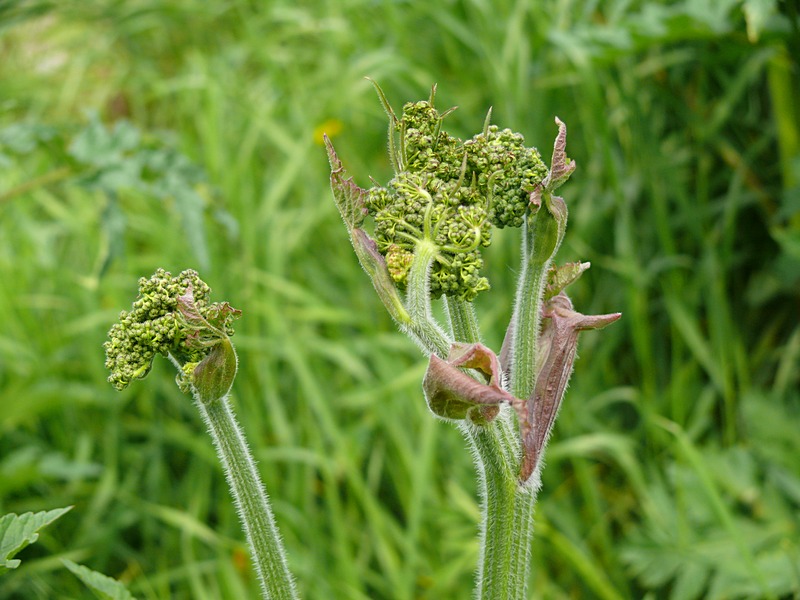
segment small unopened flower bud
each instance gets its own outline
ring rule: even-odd
[[[235,350],[228,337],[226,336],[217,342],[208,354],[193,370],[191,380],[198,399],[205,403],[215,402],[226,397],[230,391],[237,372],[238,362]]]
[[[497,414],[501,403],[511,404],[516,410],[524,409],[525,404],[502,388],[500,366],[496,355],[489,349],[481,344],[458,344],[454,344],[446,361],[432,354],[426,374],[423,381],[423,390],[430,410],[436,415],[445,419],[459,420],[469,418],[474,422],[481,424],[491,421]],[[488,381],[484,384],[468,374],[462,369],[472,369],[483,375]],[[520,415],[522,421],[525,415]]]

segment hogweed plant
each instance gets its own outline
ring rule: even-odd
[[[139,279],[139,295],[130,311],[123,311],[118,322],[111,327],[106,345],[106,366],[110,371],[109,382],[121,391],[134,380],[145,377],[150,370],[155,356],[159,354],[169,359],[178,370],[177,383],[182,391],[191,393],[215,445],[250,548],[264,599],[289,600],[297,598],[294,582],[288,568],[281,539],[274,520],[268,497],[242,431],[236,420],[230,404],[230,391],[237,372],[237,355],[229,337],[233,334],[232,321],[241,314],[226,302],[210,303],[210,287],[192,270],[185,270],[176,277],[160,268],[152,277]]]
[[[579,331],[602,328],[620,317],[619,313],[589,316],[576,312],[564,290],[590,266],[581,262],[554,266],[553,258],[565,234],[568,207],[555,193],[576,168],[566,155],[566,127],[560,120],[549,169],[535,148],[525,146],[523,135],[490,124],[491,110],[480,133],[465,141],[449,135],[441,125],[452,109],[441,113],[434,107],[435,85],[428,100],[406,104],[398,119],[378,85],[376,89],[389,118],[389,155],[396,174],[386,185],[363,189],[348,178],[327,136],[333,194],[358,259],[386,308],[401,329],[430,357],[422,388],[428,407],[436,417],[456,423],[473,448],[482,502],[481,545],[475,597],[491,600],[526,598],[535,506],[544,451],[573,369]],[[211,303],[209,286],[191,269],[174,276],[160,268],[152,277],[139,280],[139,297],[111,328],[105,347],[109,380],[118,390],[147,375],[157,354],[164,355],[176,366],[178,388],[190,393],[211,435],[248,540],[264,599],[289,600],[298,597],[264,486],[230,404],[230,392],[237,370],[237,357],[231,341],[232,321],[241,314],[227,303]],[[493,228],[515,227],[522,229],[521,266],[512,315],[499,354],[484,346],[472,300],[490,289],[480,251],[491,244]],[[448,324],[439,324],[433,316],[432,300],[443,301]]]
[[[619,313],[588,316],[576,311],[564,290],[590,266],[586,261],[555,266],[552,261],[564,237],[568,213],[565,201],[554,193],[573,173],[576,164],[566,156],[566,126],[556,117],[558,131],[549,169],[535,148],[525,146],[523,135],[492,125],[490,109],[481,132],[465,142],[447,133],[442,124],[453,108],[440,113],[435,107],[435,85],[428,100],[405,104],[398,118],[378,85],[374,85],[389,119],[388,149],[395,176],[386,184],[363,189],[347,176],[330,140],[326,138],[334,199],[348,230],[356,254],[385,307],[401,329],[431,358],[422,385],[426,403],[435,416],[456,423],[473,448],[482,502],[481,544],[475,597],[492,600],[527,598],[534,506],[539,488],[543,454],[573,369],[579,331],[602,328],[621,317]],[[480,251],[491,244],[493,228],[518,227],[522,229],[521,262],[512,315],[499,354],[484,346],[473,305],[474,297],[490,289]],[[432,300],[441,299],[449,323],[439,324],[433,316]]]

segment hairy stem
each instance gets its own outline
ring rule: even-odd
[[[560,244],[559,223],[547,209],[543,208],[534,215],[530,215],[523,226],[522,269],[518,283],[514,314],[512,319],[513,327],[511,346],[510,392],[517,398],[525,399],[530,397],[535,387],[537,367],[536,346],[540,328],[542,299],[548,270],[555,252]]]
[[[461,422],[459,428],[472,447],[478,476],[481,501],[480,552],[477,573],[477,598],[484,600],[521,600],[526,598],[530,551],[533,529],[533,510],[538,486],[520,485],[518,479],[519,450],[520,446],[516,417],[510,407],[504,406],[496,419],[485,425],[475,425],[465,421]],[[480,342],[480,334],[472,303],[444,297],[453,335],[458,342],[475,343]]]
[[[443,300],[449,319],[452,336],[455,341],[467,343],[480,343],[481,339],[479,327],[472,302],[463,301],[453,297],[443,296]]]
[[[242,431],[236,420],[227,396],[216,401],[202,402],[196,398],[196,404],[211,434],[252,553],[254,565],[261,583],[263,597],[267,600],[296,600],[298,596],[293,579],[289,571],[281,538],[274,520],[268,497]]]
[[[508,407],[503,407],[498,417],[486,426],[477,426],[465,421],[460,424],[461,430],[472,446],[478,471],[482,504],[481,542],[477,576],[476,597],[482,600],[521,600],[525,597],[531,526],[521,532],[518,525],[527,521],[532,513],[533,495],[518,483],[518,460],[515,450],[519,445],[514,412]]]
[[[535,502],[540,483],[538,468],[526,482],[519,482],[521,449],[518,424],[510,407],[505,407],[497,419],[485,427],[467,426],[462,427],[475,450],[479,470],[483,480],[482,488],[483,500],[482,552],[478,574],[478,598],[485,600],[511,599],[520,600],[526,598],[529,574],[530,550],[533,534]],[[545,209],[534,215],[530,215],[523,228],[522,272],[518,284],[515,311],[512,320],[511,359],[509,390],[516,398],[528,399],[535,388],[537,371],[536,346],[540,326],[542,297],[548,269],[563,232],[553,214]]]
[[[408,275],[406,306],[410,319],[410,323],[404,327],[420,345],[425,352],[433,353],[442,358],[446,358],[449,353],[451,341],[432,316],[431,308],[429,276],[431,267],[439,251],[438,247],[432,241],[422,240],[415,245],[413,260]]]

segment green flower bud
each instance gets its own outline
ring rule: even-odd
[[[235,350],[229,339],[226,335],[216,343],[208,354],[192,371],[191,381],[198,399],[204,403],[216,402],[226,397],[230,391],[237,372],[238,362]]]
[[[233,334],[231,323],[241,313],[226,303],[210,303],[210,287],[192,270],[187,270],[174,277],[164,269],[158,269],[150,279],[139,279],[139,294],[130,311],[123,311],[118,322],[111,326],[104,348],[106,353],[105,367],[111,372],[108,380],[118,391],[126,388],[133,380],[145,377],[150,371],[154,357],[159,354],[169,357],[181,368],[185,365],[201,363],[213,347]],[[182,388],[189,384],[184,380],[181,375]]]

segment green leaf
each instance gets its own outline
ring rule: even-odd
[[[181,181],[174,181],[172,187],[173,197],[175,201],[175,205],[180,215],[187,240],[201,268],[208,269],[211,261],[205,232],[204,219],[205,204],[202,197],[193,189]]]
[[[138,148],[140,141],[139,131],[130,123],[126,121],[118,121],[111,130],[105,126],[96,113],[90,113],[88,125],[75,136],[68,150],[70,155],[79,162],[88,165],[101,168],[119,164],[124,161],[125,155]]]
[[[29,154],[38,148],[42,142],[47,142],[56,136],[56,131],[54,127],[49,126],[37,123],[15,123],[0,130],[0,146],[14,154]]]
[[[134,598],[122,583],[112,578],[66,559],[62,559],[62,563],[88,587],[90,588],[96,597],[102,600],[132,600]]]
[[[110,191],[107,195],[107,204],[100,217],[99,228],[103,236],[103,258],[98,275],[102,276],[107,272],[113,261],[124,254],[125,244],[125,233],[127,225],[127,217],[120,207],[117,194]]]
[[[206,201],[197,189],[205,182],[205,173],[200,167],[192,163],[187,157],[168,147],[160,147],[155,149],[138,151],[135,158],[143,164],[141,185],[147,186],[146,191],[163,200],[172,200],[179,215],[187,239],[201,268],[207,269],[210,264],[210,256],[205,228],[204,217],[206,209]]]
[[[560,293],[568,286],[579,278],[590,266],[590,262],[572,262],[559,266],[551,265],[548,275],[545,291],[544,300],[546,301],[554,297]]]
[[[677,572],[673,589],[670,597],[675,600],[686,600],[704,597],[702,596],[707,587],[710,571],[708,565],[698,561],[687,561]]]
[[[17,553],[27,546],[37,541],[40,529],[48,525],[69,511],[72,507],[68,507],[35,513],[26,513],[19,516],[13,513],[5,515],[0,519],[0,574],[18,567],[21,561],[13,558]]]

